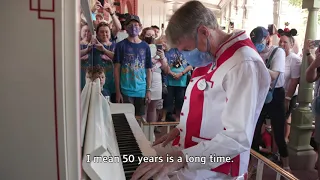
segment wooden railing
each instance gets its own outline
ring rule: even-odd
[[[143,119],[139,119],[141,120],[138,120],[142,129],[148,140],[152,143],[153,143],[155,139],[154,132],[154,128],[157,127],[161,127],[165,126],[166,128],[167,133],[169,133],[172,126],[175,126],[179,124],[179,122],[147,122]]]
[[[266,165],[274,171],[276,172],[276,180],[280,180],[282,176],[283,177],[288,180],[299,180],[295,176],[285,170],[279,166],[262,155],[255,151],[251,149],[250,154],[251,152],[251,156],[257,159],[258,161],[256,177],[256,180],[262,180],[263,174],[264,165]]]
[[[299,180],[295,176],[281,168],[281,167],[271,161],[255,151],[251,149],[250,153],[252,157],[257,159],[258,161],[256,176],[255,180],[262,180],[263,178],[263,173],[264,165],[266,165],[274,171],[275,171],[276,175],[276,180],[280,180],[281,178],[282,177],[288,180]],[[141,119],[142,120],[138,120],[143,131],[149,140],[150,142],[154,142],[155,139],[154,134],[154,127],[165,126],[166,128],[167,133],[169,133],[172,126],[175,126],[179,124],[179,122],[146,122],[145,120]]]

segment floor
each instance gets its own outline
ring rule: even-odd
[[[304,170],[293,170],[293,175],[294,175],[300,180],[317,180],[317,171],[315,170],[306,171]],[[264,168],[264,173],[263,180],[275,180],[276,178],[276,174],[273,170],[266,166]],[[161,133],[155,133],[156,138],[158,138],[165,134],[166,132],[166,128],[164,127],[160,127]],[[252,177],[251,180],[254,180],[254,177]]]

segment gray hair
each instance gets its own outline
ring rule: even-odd
[[[197,1],[190,1],[186,3],[175,12],[170,19],[165,33],[167,37],[167,40],[170,46],[174,47],[178,44],[180,39],[186,38],[195,37],[199,26],[202,25],[212,29],[215,29],[219,27],[216,17],[212,11],[204,6],[201,2]]]

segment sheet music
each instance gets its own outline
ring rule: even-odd
[[[85,134],[87,122],[88,115],[88,111],[90,103],[90,99],[92,86],[92,84],[88,78],[85,86],[81,93],[81,125],[81,138],[81,147],[83,147]]]
[[[116,180],[121,180],[125,179],[124,172],[119,154],[114,137],[115,137],[112,133],[114,130],[110,126],[114,127],[111,123],[111,115],[109,105],[107,101],[101,93],[100,83],[100,79],[98,78],[93,82],[91,82],[92,86],[90,98],[90,102],[87,119],[86,126],[83,159],[82,158],[83,165],[83,169],[90,179],[95,180],[104,180],[111,176]],[[109,162],[114,161],[116,162]]]

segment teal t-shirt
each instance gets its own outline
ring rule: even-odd
[[[147,43],[143,41],[137,44],[131,42],[127,39],[117,43],[114,56],[114,63],[121,63],[120,74],[120,85],[121,93],[129,97],[139,97],[144,98],[146,93],[146,69],[152,68],[151,55],[150,48]]]
[[[172,72],[176,73],[180,73],[184,71],[184,70],[188,65],[182,54],[176,49],[171,49],[165,53],[166,59],[167,57],[168,65],[169,65]],[[187,81],[187,74],[184,74],[184,75],[180,77],[181,78],[177,80],[172,77],[171,75],[167,75],[167,85],[170,86],[186,87]],[[179,59],[178,58],[181,60],[182,64],[181,66],[177,68],[177,67],[174,66],[175,62]]]

